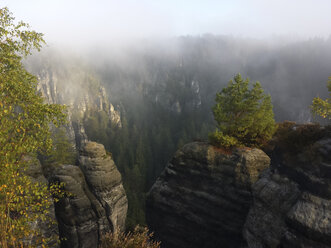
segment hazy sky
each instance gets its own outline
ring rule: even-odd
[[[325,0],[210,0],[105,0],[0,0],[0,7],[7,6],[17,19],[27,22],[37,31],[45,34],[46,41],[50,44],[64,43],[79,44],[129,40],[140,38],[148,38],[152,36],[162,37],[192,34],[195,35],[209,33],[230,35],[253,38],[269,38],[273,36],[287,36],[304,38],[317,37],[329,37],[331,33],[331,0]]]

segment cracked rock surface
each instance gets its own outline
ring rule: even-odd
[[[101,235],[107,232],[117,229],[124,230],[127,208],[127,198],[122,183],[121,176],[110,156],[106,154],[104,146],[95,142],[86,142],[85,146],[81,150],[79,160],[79,166],[71,165],[59,165],[54,171],[52,177],[52,181],[65,182],[64,190],[71,193],[70,195],[60,200],[56,205],[56,216],[59,224],[60,236],[64,239],[61,243],[62,247],[75,248],[97,248]]]
[[[251,187],[258,179],[260,173],[269,166],[270,159],[264,152],[258,149],[235,149],[229,154],[213,146],[200,142],[196,142],[185,145],[182,149],[178,150],[150,191],[147,198],[146,209],[147,220],[151,230],[155,232],[155,236],[162,241],[162,247],[172,248],[201,247],[210,248],[217,247],[241,247],[246,244],[242,236],[242,231],[252,200]]]
[[[263,176],[253,187],[254,203],[251,208],[247,218],[244,230],[244,235],[250,248],[265,248],[269,247],[296,248],[331,248],[331,242],[331,137],[330,132],[321,128],[323,135],[315,141],[308,145],[303,145],[299,152],[291,152],[288,146],[286,149],[280,147],[275,149],[274,157],[271,169],[266,172]],[[302,126],[295,127],[302,138],[309,130],[309,126],[306,127]]]

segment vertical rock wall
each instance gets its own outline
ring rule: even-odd
[[[269,166],[270,159],[263,151],[256,149],[237,149],[229,154],[208,144],[195,142],[186,145],[176,153],[150,191],[147,200],[146,210],[147,220],[151,230],[155,232],[156,237],[162,241],[162,247],[171,248],[187,248],[240,247],[246,244],[241,234],[252,200],[251,187],[257,180],[261,171]]]
[[[48,103],[64,104],[68,105],[68,123],[64,126],[68,140],[73,146],[78,154],[78,165],[55,165],[46,169],[48,180],[65,183],[65,189],[70,195],[60,200],[55,206],[55,210],[61,239],[61,246],[71,248],[96,248],[103,233],[117,229],[124,230],[128,204],[121,177],[111,157],[107,155],[103,145],[88,141],[83,120],[87,117],[90,111],[105,111],[112,125],[121,127],[120,114],[109,101],[105,90],[91,73],[84,70],[84,66],[77,64],[77,62],[71,63],[66,62],[53,65],[44,58],[41,58],[30,65],[31,69],[39,78],[38,88]]]
[[[65,191],[70,192],[69,196],[62,199],[56,205],[56,216],[59,224],[60,234],[63,239],[62,243],[62,247],[71,248],[96,248],[102,235],[106,232],[117,230],[124,230],[127,210],[127,198],[122,183],[121,176],[116,167],[112,159],[107,155],[103,145],[93,142],[87,142],[81,151],[79,166],[69,165],[61,165],[54,169],[51,181],[65,182]]]
[[[294,248],[331,248],[331,131],[330,127],[320,127],[312,125],[295,125],[285,132],[287,136],[277,141],[275,151],[273,155],[272,166],[271,170],[267,171],[264,175],[253,187],[254,203],[251,208],[245,224],[244,235],[248,243],[250,248],[264,248],[271,247]],[[297,148],[298,144],[302,147]]]

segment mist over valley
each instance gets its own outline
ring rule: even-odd
[[[34,49],[29,56],[21,58],[23,46],[7,54],[5,47],[11,45],[4,31],[0,40],[3,57],[3,82],[9,82],[5,70],[35,75],[38,83],[29,82],[36,96],[42,96],[45,106],[65,106],[66,121],[59,126],[51,124],[46,127],[54,144],[47,154],[41,148],[30,155],[32,171],[27,171],[29,177],[47,184],[60,183],[67,194],[50,205],[53,228],[45,228],[44,223],[36,218],[36,227],[47,237],[54,235],[62,240],[59,246],[47,241],[49,247],[78,247],[96,248],[123,247],[112,242],[121,242],[117,230],[143,243],[149,247],[160,247],[159,244],[144,240],[161,241],[161,248],[212,247],[330,247],[330,218],[331,214],[330,169],[331,158],[330,107],[331,45],[329,2],[323,0],[318,4],[308,0],[291,2],[281,1],[266,3],[262,1],[207,1],[155,2],[144,0],[139,3],[130,0],[119,3],[115,1],[60,1],[52,3],[34,0],[30,4],[13,1],[3,1],[16,18],[26,20],[36,31],[44,33],[46,42],[40,52]],[[5,106],[9,94],[2,85],[0,107]],[[271,119],[271,129],[254,121]],[[265,130],[272,130],[269,139],[260,138]],[[155,235],[154,239],[147,235],[148,231],[140,227],[148,227]],[[22,130],[30,129],[16,128],[14,137],[20,137]],[[15,39],[34,39],[21,33]],[[21,109],[14,105],[13,116],[20,114]],[[10,62],[12,58],[20,60],[16,68]],[[0,200],[2,185],[6,177],[0,177]],[[231,131],[241,120],[244,126]],[[1,18],[5,19],[6,9],[2,9]],[[37,242],[24,237],[22,242]],[[3,30],[9,27],[2,21]],[[50,112],[38,118],[47,118]]]

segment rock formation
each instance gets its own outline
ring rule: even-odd
[[[118,229],[124,230],[127,208],[127,201],[124,189],[122,183],[121,175],[115,166],[114,162],[106,152],[103,145],[93,142],[87,142],[82,151],[79,161],[80,166],[85,176],[88,185],[93,193],[106,211],[107,216],[112,224],[113,230]]]
[[[52,173],[51,180],[65,183],[65,191],[70,193],[70,195],[60,200],[56,205],[56,216],[58,221],[61,238],[65,238],[62,242],[62,247],[75,248],[96,248],[102,234],[117,229],[124,230],[127,208],[127,200],[121,179],[121,176],[116,167],[112,159],[107,155],[103,145],[93,142],[86,142],[81,152],[80,160],[79,166],[69,165],[65,165],[57,166]]]
[[[261,179],[253,186],[254,202],[247,218],[244,231],[244,235],[250,248],[258,248],[277,247],[288,248],[292,247],[331,248],[331,130],[329,126],[325,128],[314,125],[295,125],[288,122],[288,126],[275,142],[276,144],[272,158],[272,165],[271,169],[266,171]]]
[[[195,142],[186,145],[176,153],[150,191],[147,198],[146,209],[147,221],[151,230],[155,232],[156,237],[162,241],[162,247],[171,248],[202,247],[242,247],[245,243],[241,233],[252,201],[251,187],[257,180],[261,171],[269,166],[270,159],[264,152],[258,149],[236,149],[229,153],[223,151],[207,144]]]
[[[61,63],[50,63],[48,57],[36,57],[34,62],[28,64],[29,70],[38,76],[38,88],[47,103],[66,104],[68,108],[68,122],[65,126],[65,135],[78,157],[78,161],[76,165],[57,164],[45,165],[44,172],[50,182],[60,182],[65,184],[64,190],[70,194],[55,204],[55,211],[61,240],[61,247],[80,248],[96,248],[103,233],[120,229],[124,229],[128,205],[120,174],[110,156],[106,152],[103,145],[89,141],[85,132],[84,119],[88,117],[91,112],[97,111],[104,112],[112,126],[121,127],[120,114],[109,101],[105,90],[93,74],[77,61],[68,61],[60,59]],[[57,129],[52,126],[52,131],[56,133]]]
[[[106,91],[97,78],[95,74],[81,62],[77,60],[71,60],[58,54],[51,53],[51,52],[32,57],[26,65],[29,71],[38,77],[38,88],[47,103],[64,104],[68,107],[68,125],[65,126],[68,138],[74,145],[78,136],[84,135],[85,131],[84,120],[88,117],[91,112],[104,112],[113,126],[121,127],[121,120],[118,106],[114,107],[110,101]],[[79,128],[74,129],[75,124]],[[79,145],[74,148],[80,149]],[[80,131],[83,133],[76,133]]]

